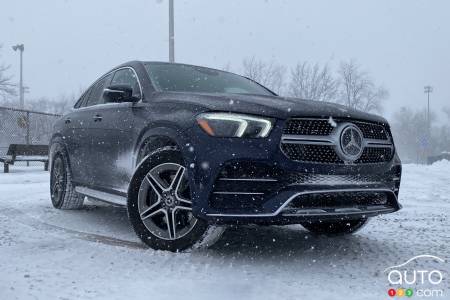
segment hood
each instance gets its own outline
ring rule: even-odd
[[[276,118],[281,119],[287,119],[291,117],[308,117],[327,118],[331,116],[337,118],[347,118],[364,120],[376,122],[387,123],[385,119],[379,116],[352,109],[342,105],[327,102],[323,102],[276,96],[251,95],[247,94],[218,94],[198,93],[176,92],[161,92],[154,95],[153,101],[161,101],[165,103],[172,102],[170,103],[188,104],[202,107],[206,110],[211,111],[220,111],[251,114]]]

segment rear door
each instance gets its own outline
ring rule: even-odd
[[[72,112],[64,116],[64,122],[63,139],[67,147],[68,156],[71,167],[72,179],[77,184],[86,184],[89,173],[88,170],[88,155],[90,148],[90,140],[88,132],[88,127],[90,119],[90,115],[85,108],[91,89],[88,89],[81,97],[75,106]]]
[[[133,169],[133,130],[134,124],[133,107],[133,103],[103,103],[95,107],[95,115],[99,117],[93,124],[92,137],[92,158],[94,185],[99,188],[112,191],[126,192]],[[132,68],[127,67],[116,70],[113,74],[109,86],[120,85],[126,85],[132,87],[134,96],[141,100],[142,94],[140,84],[135,71]]]

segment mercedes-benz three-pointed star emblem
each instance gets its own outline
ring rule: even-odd
[[[344,159],[344,160],[352,162],[358,159],[361,155],[363,151],[363,135],[361,131],[357,126],[352,124],[348,124],[347,126],[343,127],[340,136],[340,143],[341,153]]]

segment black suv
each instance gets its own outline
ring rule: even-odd
[[[399,210],[398,195],[402,165],[396,153],[389,126],[383,118],[335,104],[280,97],[254,81],[231,73],[193,65],[132,61],[113,69],[98,79],[81,97],[72,111],[56,122],[50,146],[51,178],[50,184],[52,204],[59,209],[76,209],[82,207],[85,197],[127,207],[129,218],[138,236],[152,248],[177,251],[206,240],[208,236],[229,224],[301,224],[313,233],[333,235],[351,233],[362,227],[370,217]]]

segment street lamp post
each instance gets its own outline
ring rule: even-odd
[[[428,94],[427,95],[427,135],[428,141],[427,150],[427,155],[428,157],[430,153],[431,143],[431,126],[430,121],[431,123],[430,116],[430,93],[434,92],[433,91],[433,87],[429,85],[428,85],[424,87],[424,93]]]
[[[169,0],[169,62],[173,63],[175,60],[174,40],[174,0]]]
[[[20,54],[20,73],[19,90],[20,108],[23,109],[24,107],[24,97],[23,78],[23,58],[24,44],[18,44],[12,47],[14,51],[15,51],[19,50]]]

